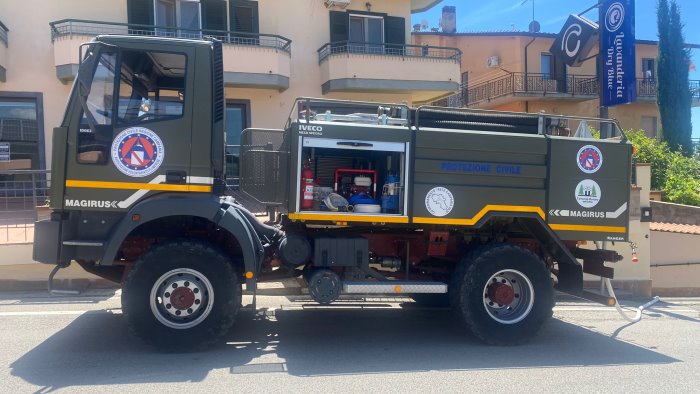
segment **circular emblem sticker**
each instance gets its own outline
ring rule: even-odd
[[[601,151],[596,147],[592,145],[585,145],[578,151],[577,158],[577,163],[580,170],[587,174],[591,174],[596,172],[601,166],[603,162],[603,157]]]
[[[585,179],[578,183],[575,190],[575,197],[578,204],[585,208],[591,208],[598,204],[601,198],[602,193],[600,188],[598,184],[594,181],[589,179]]]
[[[450,213],[454,205],[454,198],[451,192],[447,188],[441,187],[435,187],[428,192],[425,199],[425,205],[430,214],[440,217],[445,216]]]
[[[151,130],[141,127],[133,127],[124,130],[117,135],[112,144],[111,151],[111,157],[116,167],[123,173],[132,177],[144,177],[150,175],[158,169],[163,161],[165,153],[163,144],[160,138]]]
[[[620,2],[614,2],[608,9],[605,16],[605,21],[606,29],[610,32],[614,32],[618,30],[622,25],[624,21],[625,15],[625,10],[623,6]]]

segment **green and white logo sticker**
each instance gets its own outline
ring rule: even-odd
[[[602,192],[599,185],[594,181],[589,179],[585,179],[578,183],[575,190],[575,197],[578,204],[585,208],[591,208],[597,205],[601,198]]]
[[[434,216],[441,217],[445,216],[450,213],[454,205],[454,197],[449,189],[442,187],[433,187],[427,194],[425,200],[425,205],[429,213]]]

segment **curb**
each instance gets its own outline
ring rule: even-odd
[[[101,278],[93,279],[77,278],[79,279],[58,279],[54,280],[54,289],[74,289],[82,291],[90,289],[105,289],[118,288],[118,285],[110,281]],[[48,280],[22,280],[0,279],[0,292],[32,291],[43,290],[48,290]]]

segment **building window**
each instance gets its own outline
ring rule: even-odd
[[[200,35],[198,31],[201,27],[201,15],[200,2],[197,0],[156,0],[155,5],[155,26],[177,27],[181,29],[157,29],[158,35],[176,35],[180,37],[199,37]]]
[[[373,53],[393,55],[404,55],[406,42],[404,18],[375,13],[362,13],[358,11],[345,12],[330,11],[330,41],[333,45],[331,53],[349,52],[364,53]]]
[[[377,16],[370,16],[354,15],[350,14],[349,37],[351,42],[356,42],[380,44],[384,42],[384,30],[383,17]]]
[[[43,136],[40,130],[38,99],[32,98],[5,96],[0,96],[0,169],[16,170],[25,169],[43,169]]]
[[[645,80],[649,81],[653,81],[655,78],[655,59],[651,58],[643,58],[642,61],[642,76]]]
[[[658,137],[658,133],[657,116],[641,116],[641,127],[645,132],[647,136],[654,138]]]
[[[249,101],[243,100],[227,100],[226,113],[226,178],[232,181],[232,185],[237,185],[240,169],[239,165],[240,147],[240,137],[243,130],[249,127],[250,123],[250,105]]]
[[[552,79],[552,75],[554,74],[554,66],[553,55],[546,53],[541,53],[541,61],[540,72],[542,75],[542,79],[548,79],[546,80]]]
[[[230,23],[232,31],[246,33],[259,33],[259,26],[258,3],[257,1],[243,0],[231,0],[230,5]]]

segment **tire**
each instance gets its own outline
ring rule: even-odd
[[[528,250],[516,246],[500,244],[485,248],[462,270],[455,272],[462,277],[454,278],[460,282],[454,306],[458,311],[457,316],[475,337],[488,344],[497,345],[510,345],[521,344],[534,337],[543,325],[551,318],[554,301],[553,283],[545,263],[536,255]]]
[[[477,246],[473,246],[458,263],[451,277],[448,289],[448,300],[453,313],[458,320],[463,321],[464,317],[463,310],[460,306],[460,297],[467,269],[472,265],[476,257],[486,250],[499,246],[504,245],[503,243],[491,243],[487,244],[482,244]]]
[[[131,329],[140,338],[162,350],[181,352],[200,350],[220,342],[232,326],[241,304],[241,285],[228,257],[205,243],[194,241],[172,241],[154,247],[143,255],[136,263],[123,284],[122,297],[122,310]]]

